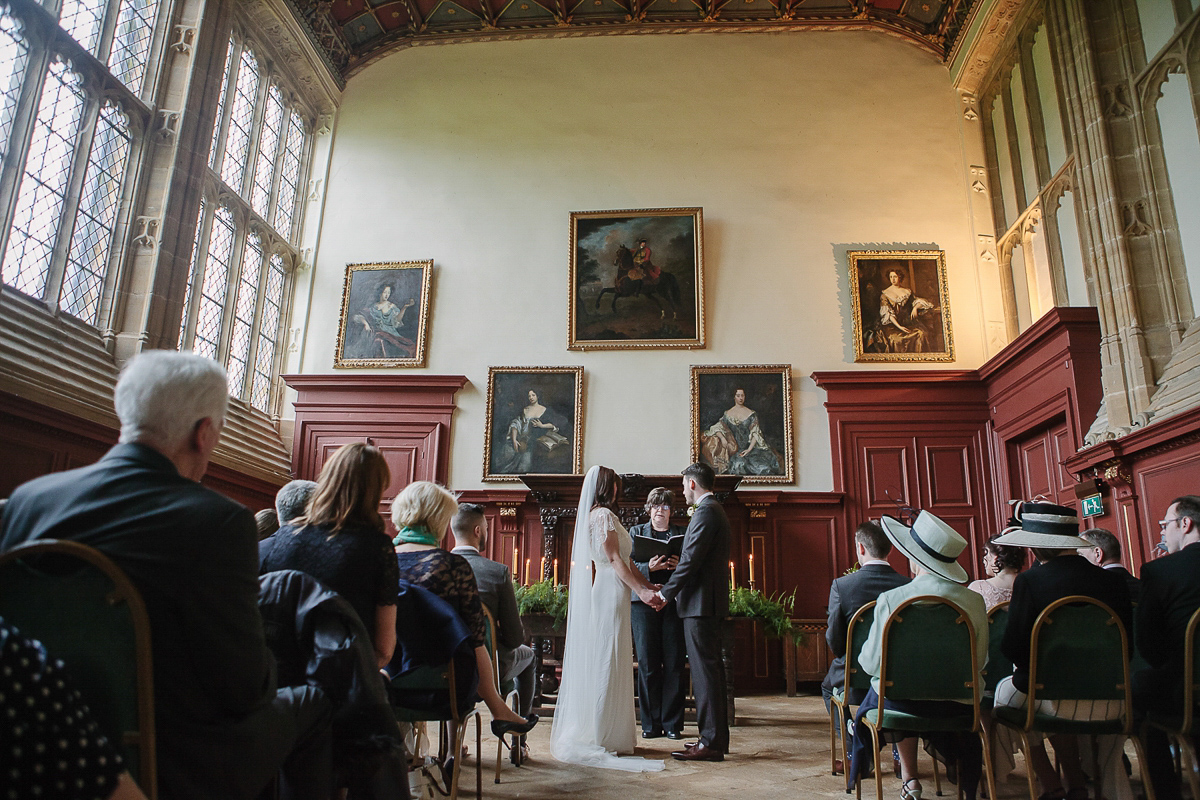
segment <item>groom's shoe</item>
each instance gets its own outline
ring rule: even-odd
[[[685,761],[701,761],[720,762],[724,760],[724,754],[703,744],[698,742],[694,746],[690,746],[683,751],[671,752],[674,759]]]
[[[673,740],[681,740],[685,737],[681,731],[668,731],[666,734],[667,738]]]
[[[641,735],[643,739],[652,739],[661,738],[665,733],[661,730],[644,730]]]

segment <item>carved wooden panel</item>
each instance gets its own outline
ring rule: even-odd
[[[865,483],[863,496],[867,498],[870,509],[894,509],[896,500],[907,500],[909,496],[910,458],[910,441],[902,441],[898,444],[892,442],[892,437],[886,437],[886,443],[860,442],[862,449],[861,459],[865,469],[864,479]]]
[[[973,501],[972,483],[970,473],[970,461],[968,449],[960,446],[930,446],[925,449],[926,466],[929,476],[929,506],[952,505],[970,505]]]

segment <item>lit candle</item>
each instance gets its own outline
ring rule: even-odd
[[[546,559],[544,555],[541,559],[540,571],[539,576],[539,582],[546,580]]]
[[[556,585],[558,584],[558,560],[556,557],[553,561],[553,584]]]
[[[514,545],[513,552],[513,566],[512,570],[515,577],[519,574],[519,561],[518,548]]]
[[[523,584],[528,585],[529,584],[530,568],[531,559],[527,557],[525,564],[524,579]]]
[[[749,565],[749,581],[751,589],[753,589],[755,584],[754,561],[753,553],[748,555]]]
[[[731,560],[729,563],[730,587],[736,587],[735,571],[734,562]]]

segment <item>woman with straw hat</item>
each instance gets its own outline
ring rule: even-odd
[[[914,577],[909,583],[883,593],[878,597],[872,626],[860,653],[860,665],[872,676],[872,688],[857,711],[851,764],[847,774],[848,784],[852,784],[856,776],[866,772],[866,759],[872,745],[866,726],[859,723],[866,712],[877,707],[882,655],[883,629],[892,611],[911,597],[936,596],[949,599],[963,609],[977,633],[975,643],[977,662],[981,670],[987,661],[988,645],[987,629],[988,621],[982,595],[963,586],[969,576],[956,560],[966,547],[966,540],[947,524],[932,514],[922,511],[911,526],[885,516],[880,523],[891,542],[907,557]],[[937,747],[946,755],[959,761],[963,792],[967,800],[974,800],[982,767],[982,750],[977,736],[952,734],[938,737]],[[916,734],[891,731],[900,758],[903,800],[920,800],[923,791],[916,768]],[[927,716],[955,716],[963,714],[963,704],[951,701],[885,701],[889,709]]]
[[[1000,681],[995,690],[995,705],[1024,709],[1027,698],[1032,629],[1038,616],[1052,602],[1065,597],[1080,595],[1102,601],[1117,614],[1128,631],[1132,630],[1132,609],[1127,586],[1121,576],[1094,565],[1078,553],[1079,548],[1089,547],[1090,543],[1078,536],[1079,526],[1076,512],[1068,507],[1041,501],[1015,503],[1014,525],[994,540],[995,544],[1030,548],[1039,564],[1015,577],[1006,630],[1000,649],[1014,664],[1014,674]],[[1065,789],[1043,746],[1032,748],[1031,761],[1042,788],[1044,800],[1085,800],[1087,793],[1076,736],[1053,736],[1051,740],[1067,781]],[[1119,717],[1123,709],[1120,702],[1087,702],[1038,700],[1039,712],[1068,719],[1111,719]],[[1101,765],[1107,759],[1100,752]]]

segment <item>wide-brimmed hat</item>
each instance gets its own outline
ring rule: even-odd
[[[880,523],[891,542],[911,559],[917,562],[929,571],[954,582],[963,583],[969,578],[963,567],[957,563],[957,558],[966,547],[967,543],[963,537],[946,523],[927,511],[921,511],[911,527],[891,517],[883,516]]]
[[[1079,520],[1075,510],[1069,507],[1045,502],[1036,501],[1032,502],[1014,502],[1014,513],[1009,527],[1004,530],[1001,535],[992,540],[995,544],[1011,546],[1051,549],[1075,549],[1093,547],[1092,543],[1078,536]]]

